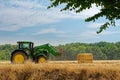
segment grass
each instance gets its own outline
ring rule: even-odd
[[[49,61],[48,63],[42,64],[36,64],[31,62],[27,62],[24,64],[18,64],[4,63],[0,63],[0,80],[120,80],[120,61],[94,61],[94,63],[91,63],[79,64],[75,61]]]

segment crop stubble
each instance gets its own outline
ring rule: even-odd
[[[12,64],[8,62],[7,63],[5,62],[0,63],[0,80],[120,80],[120,61],[114,60],[112,61],[94,61],[94,63],[88,63],[78,64],[77,61],[49,61],[48,63],[40,64],[36,64],[32,62],[27,62],[24,64]]]

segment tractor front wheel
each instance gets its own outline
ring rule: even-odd
[[[38,56],[37,62],[40,63],[46,63],[47,61],[47,60],[44,56],[40,56],[39,58]]]
[[[12,62],[15,63],[19,64],[24,63],[27,59],[27,57],[24,52],[20,51],[18,51],[14,53],[11,58]]]

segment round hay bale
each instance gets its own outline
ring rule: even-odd
[[[78,63],[92,63],[93,61],[93,54],[91,53],[79,53],[77,56]]]

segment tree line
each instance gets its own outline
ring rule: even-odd
[[[108,42],[104,42],[90,43],[81,43],[77,42],[79,43],[71,43],[63,45],[55,46],[57,49],[62,48],[62,55],[61,57],[57,57],[50,55],[50,59],[53,60],[76,60],[77,55],[80,53],[92,53],[94,57],[95,60],[116,60],[120,59],[120,42],[112,43]],[[0,45],[0,60],[10,60],[11,53],[18,47],[16,45],[6,44],[4,45]]]
[[[108,42],[104,42],[90,43],[81,43],[77,42],[79,43],[73,43],[62,45],[57,46],[57,48],[62,48],[63,52],[62,55],[62,59],[67,60],[76,60],[77,55],[80,53],[92,53],[95,60],[116,60],[120,59],[120,42],[112,43]]]

